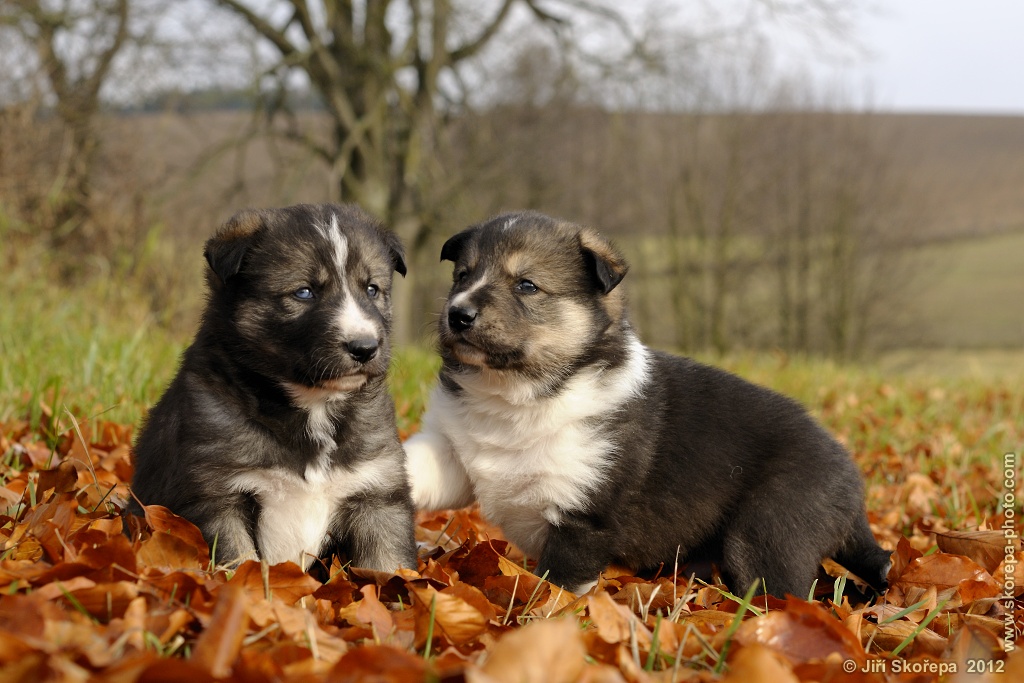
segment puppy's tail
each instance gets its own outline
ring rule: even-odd
[[[862,512],[858,517],[848,535],[834,557],[837,562],[868,583],[875,590],[882,593],[888,586],[887,575],[892,564],[890,553],[879,546],[869,528],[866,518]]]

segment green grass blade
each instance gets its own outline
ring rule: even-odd
[[[924,599],[904,609],[880,622],[881,625],[888,624],[901,618],[922,607],[928,600]]]
[[[97,619],[67,590],[61,582],[57,582],[58,587],[64,596],[75,609],[82,614],[95,623],[99,623]]]
[[[662,615],[658,614],[652,636],[651,647],[644,665],[644,671],[652,673],[659,648],[659,633],[662,620]]]
[[[911,634],[898,646],[892,651],[891,655],[895,657],[913,641],[928,625],[939,613],[944,606],[948,603],[951,598],[947,598],[933,608]]]
[[[431,651],[436,617],[436,594],[433,594],[431,600],[430,617],[429,619],[426,640],[424,650],[424,659],[429,660]]]
[[[726,657],[731,645],[733,637],[742,622],[744,614],[748,610],[758,615],[761,614],[749,605],[759,584],[755,581],[749,588],[746,593],[740,604],[736,614],[725,634],[725,640],[717,662],[714,668],[715,674],[720,674],[724,668]]]
[[[837,578],[834,584],[833,603],[838,605],[841,604],[848,576],[848,572]]]

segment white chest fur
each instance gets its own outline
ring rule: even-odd
[[[272,564],[288,561],[296,562],[305,569],[324,547],[330,525],[341,502],[351,496],[381,484],[388,476],[385,464],[371,459],[350,469],[338,466],[325,469],[311,464],[303,477],[284,469],[262,469],[248,471],[234,476],[230,483],[234,490],[253,494],[262,507],[257,530],[257,540],[261,558]]]
[[[506,535],[528,555],[539,557],[550,525],[559,523],[562,511],[585,510],[589,505],[590,494],[605,480],[605,472],[614,455],[612,439],[604,423],[627,399],[641,391],[649,376],[647,350],[634,338],[630,344],[628,363],[613,370],[585,370],[572,377],[557,396],[539,398],[514,386],[491,384],[484,373],[463,384],[463,393],[457,396],[443,390],[435,392],[431,409],[436,426],[442,431],[465,470],[486,518],[502,527]]]

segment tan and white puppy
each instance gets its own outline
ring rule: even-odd
[[[806,596],[823,558],[830,555],[876,587],[884,587],[889,558],[867,528],[860,475],[845,451],[793,401],[720,370],[645,348],[628,323],[621,283],[627,264],[614,248],[595,231],[533,212],[505,214],[453,236],[442,248],[441,259],[454,261],[454,282],[441,315],[439,337],[443,365],[420,432],[405,443],[415,504],[422,509],[455,508],[479,501],[483,514],[538,563],[537,572],[575,592],[587,589],[610,562],[644,569],[681,560],[716,561],[737,591],[762,578],[769,593]]]
[[[357,566],[389,571],[417,567],[410,496],[391,400],[385,382],[390,356],[392,272],[406,273],[399,239],[356,207],[323,204],[241,212],[229,220],[206,244],[208,301],[197,336],[185,353],[178,374],[146,420],[135,445],[135,472],[131,489],[143,504],[160,504],[195,523],[222,562],[258,557],[273,564],[289,560],[305,566],[314,558],[339,549]]]

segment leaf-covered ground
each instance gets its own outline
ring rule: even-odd
[[[880,601],[865,601],[839,566],[826,563],[812,602],[806,596],[749,600],[718,585],[689,580],[685,565],[640,576],[612,568],[591,595],[573,596],[533,575],[520,553],[472,509],[419,517],[420,572],[380,576],[337,563],[306,574],[294,565],[218,567],[195,527],[155,506],[142,521],[121,516],[129,492],[131,427],[33,405],[31,413],[42,417],[0,423],[0,681],[350,681],[468,680],[473,681],[924,681],[979,672],[992,681],[1023,681],[1024,564],[1018,540],[1007,549],[1002,503],[1007,493],[1016,497],[1013,521],[1019,522],[1020,481],[1008,483],[1003,452],[1022,442],[1021,394],[1010,390],[909,389],[882,384],[823,390],[814,410],[853,450],[868,482],[868,512],[878,540],[895,551],[890,590]],[[416,416],[405,414],[402,431],[414,428]]]

